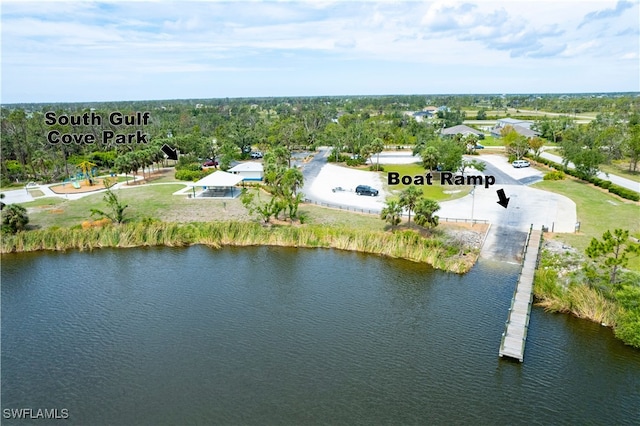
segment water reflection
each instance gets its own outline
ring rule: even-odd
[[[463,276],[435,271],[425,265],[334,250],[300,250],[273,248],[213,249],[195,247],[97,251],[89,253],[48,253],[4,256],[2,264],[2,407],[68,407],[72,424],[186,424],[345,423],[349,424],[408,423],[500,423],[633,424],[640,416],[640,355],[613,339],[611,332],[595,324],[533,309],[524,365],[498,359],[497,352],[517,274],[516,266],[482,260],[471,272]]]

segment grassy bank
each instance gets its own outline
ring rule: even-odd
[[[251,222],[226,221],[222,222],[166,223],[162,222],[141,222],[98,228],[82,229],[78,227],[68,228],[53,227],[45,229],[22,232],[2,237],[1,253],[47,250],[63,251],[68,249],[89,250],[106,247],[185,246],[203,244],[211,247],[264,245],[315,248],[330,248],[375,254],[430,264],[435,268],[458,273],[467,272],[475,261],[478,253],[466,251],[460,246],[445,244],[444,239],[438,237],[426,238],[411,230],[393,233],[381,231],[367,231],[344,227],[332,227],[317,225],[289,226],[275,226],[265,227],[260,224]]]
[[[579,233],[573,234],[559,234],[554,237],[568,244],[583,252],[589,244],[592,238],[600,238],[604,232],[612,228],[612,224],[617,224],[629,230],[632,236],[640,239],[640,208],[639,203],[623,199],[585,182],[572,179],[566,179],[559,181],[544,181],[536,183],[532,187],[565,195],[576,203],[578,220],[581,224]],[[629,263],[629,268],[635,271],[640,271],[640,257],[633,257]]]
[[[640,349],[640,287],[638,283],[640,278],[637,274],[629,273],[626,284],[621,284],[613,288],[597,287],[586,284],[584,279],[579,275],[581,259],[577,257],[560,259],[558,256],[543,252],[541,262],[541,266],[536,272],[534,279],[534,294],[537,305],[542,306],[546,311],[571,314],[579,318],[590,320],[612,328],[616,337],[628,345]]]

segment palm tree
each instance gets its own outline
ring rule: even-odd
[[[402,212],[402,208],[399,203],[395,200],[388,200],[385,207],[381,210],[381,218],[390,224],[393,230],[401,221]]]
[[[422,191],[415,186],[412,185],[400,193],[399,205],[403,208],[406,208],[408,211],[408,221],[410,224],[411,218],[411,211],[414,210],[417,203],[423,195]]]
[[[27,211],[24,207],[17,204],[10,204],[2,210],[2,230],[6,232],[13,233],[26,229],[26,227],[29,222],[29,218],[27,214]]]
[[[440,154],[438,150],[435,146],[427,146],[420,153],[424,167],[432,171],[437,168],[438,164],[440,160]]]
[[[377,155],[376,170],[379,171],[380,169],[379,159],[379,155],[384,149],[384,143],[382,139],[380,138],[375,138],[371,144],[372,152],[373,153]]]
[[[439,217],[433,214],[440,209],[439,203],[437,201],[429,199],[421,199],[415,207],[415,223],[420,226],[427,227],[434,227],[438,225]]]

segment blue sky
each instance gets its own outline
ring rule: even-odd
[[[301,2],[279,1],[118,2],[2,1],[1,15],[1,103],[103,101],[191,98],[287,96],[476,93],[554,93],[640,91],[640,1],[543,0],[475,1],[374,1],[352,2],[313,1]]]

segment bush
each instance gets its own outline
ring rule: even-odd
[[[190,181],[196,181],[206,176],[211,173],[211,171],[195,170],[178,170],[175,174],[175,178],[179,180]]]
[[[176,165],[175,169],[177,170],[192,171],[198,171],[202,170],[202,166],[198,163],[185,163],[181,165],[180,164]]]
[[[338,155],[336,159],[336,151],[334,148],[328,158],[328,162],[345,162],[350,159],[350,156],[346,154],[340,153]]]
[[[184,168],[186,165],[194,163],[199,164],[199,160],[198,159],[195,155],[191,154],[186,154],[180,156],[176,165],[176,169]]]
[[[385,170],[383,165],[381,164],[374,164],[369,167],[370,172],[371,171],[383,171]]]
[[[366,162],[364,158],[359,157],[355,158],[350,158],[350,157],[346,159],[346,162],[347,166],[360,166],[365,164]]]
[[[552,180],[550,181],[562,180],[566,177],[564,172],[556,170],[556,171],[549,172],[544,175],[543,180]]]
[[[640,312],[637,310],[622,310],[617,319],[618,323],[614,331],[616,337],[624,342],[624,343],[633,347],[640,348]]]
[[[611,184],[608,189],[608,191],[621,197],[627,199],[634,201],[640,201],[640,194],[637,192],[617,185]]]

